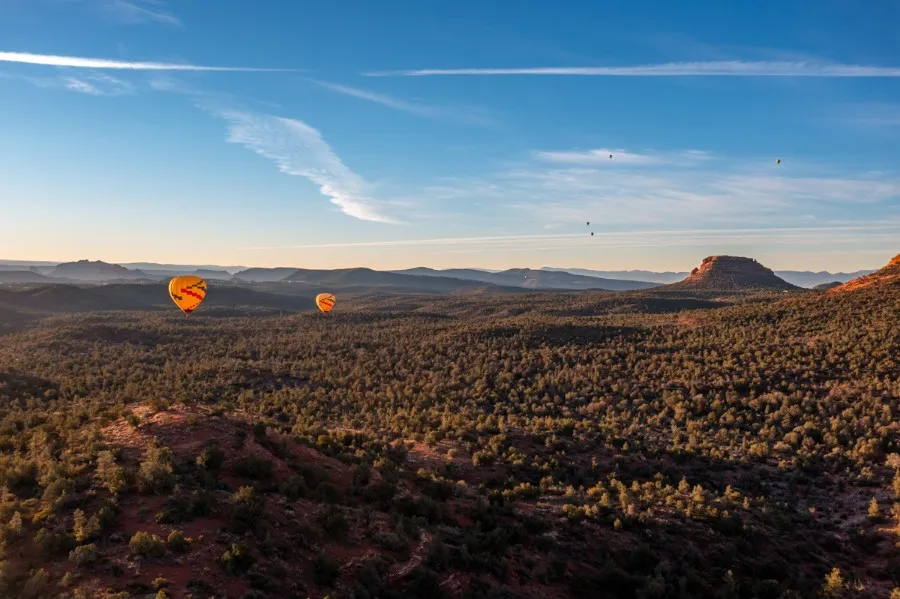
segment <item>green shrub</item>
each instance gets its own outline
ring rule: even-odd
[[[237,543],[232,543],[229,549],[224,552],[220,559],[220,563],[229,574],[236,575],[246,572],[253,564],[255,560],[249,549],[245,544],[239,542]]]
[[[127,489],[128,484],[125,470],[121,466],[117,465],[114,455],[111,451],[103,451],[98,454],[97,461],[97,467],[95,475],[98,482],[106,488],[111,493],[115,495]]]
[[[69,551],[75,545],[74,538],[69,534],[64,532],[54,531],[47,528],[41,528],[36,534],[34,539],[40,553],[43,557],[48,559],[60,554],[64,554]]]
[[[170,585],[170,581],[163,577],[157,577],[152,581],[151,586],[157,590],[166,588]]]
[[[308,496],[309,490],[303,477],[296,475],[294,475],[282,483],[279,487],[279,492],[289,499],[294,500]]]
[[[263,517],[265,508],[265,498],[260,495],[254,487],[244,486],[232,495],[230,499],[230,510],[231,526],[234,531],[238,533],[242,533],[252,529],[257,525],[259,520]]]
[[[169,549],[176,553],[183,553],[189,550],[190,543],[184,536],[181,530],[173,530],[168,536],[166,542]]]
[[[174,479],[171,450],[154,441],[147,448],[144,459],[140,465],[137,477],[137,486],[139,491],[143,493],[162,493],[170,489],[174,485]]]
[[[199,456],[196,459],[196,464],[217,477],[225,459],[225,453],[219,448],[217,444],[213,444],[203,449]]]
[[[98,558],[98,554],[96,546],[92,543],[90,544],[82,545],[77,547],[70,552],[69,558],[75,565],[80,567],[94,563]]]
[[[165,544],[161,538],[155,534],[139,531],[133,535],[129,542],[129,547],[134,554],[144,557],[160,557],[164,555],[166,549]]]

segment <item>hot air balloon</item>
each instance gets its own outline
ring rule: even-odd
[[[586,223],[587,226],[590,226],[590,222],[588,220]]]
[[[316,303],[319,308],[322,312],[326,314],[333,309],[335,302],[335,295],[328,293],[322,293],[316,296]]]
[[[591,232],[591,236],[594,236],[594,232]]]
[[[776,160],[776,164],[780,164],[781,163],[781,159],[780,158]]]
[[[612,159],[613,158],[613,154],[609,154],[609,159]]]
[[[178,276],[170,280],[169,287],[169,293],[172,299],[175,303],[185,314],[189,314],[195,310],[204,300],[206,295],[207,284],[200,276]]]

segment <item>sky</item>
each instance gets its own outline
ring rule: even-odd
[[[843,271],[880,267],[900,251],[900,6],[894,0],[789,0],[743,3],[702,0],[689,3],[508,0],[292,2],[149,0],[0,0],[0,258],[11,260],[91,260],[318,268],[574,267],[600,269],[688,270],[710,254],[750,255],[771,268]]]

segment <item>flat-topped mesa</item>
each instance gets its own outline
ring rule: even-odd
[[[828,293],[839,293],[846,292],[873,286],[900,285],[900,253],[891,259],[886,266],[868,275],[854,279],[840,286],[829,290]]]
[[[773,271],[751,258],[731,256],[709,256],[703,260],[700,266],[693,269],[688,277],[682,281],[669,286],[673,288],[692,288],[729,291],[750,290],[794,290],[799,289],[775,275]]]

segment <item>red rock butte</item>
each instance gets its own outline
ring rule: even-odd
[[[692,270],[690,275],[682,281],[667,287],[674,288],[686,288],[733,291],[744,290],[795,290],[799,288],[781,279],[770,270],[752,258],[729,256],[709,256],[703,260],[700,266]]]

